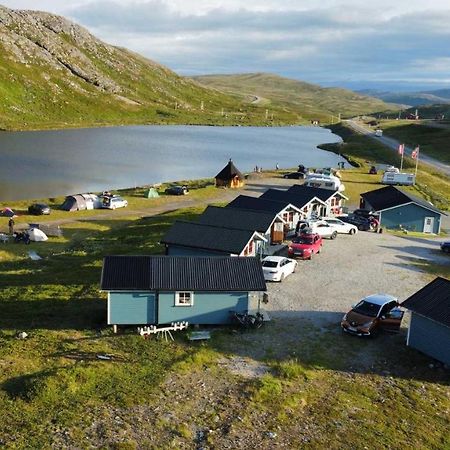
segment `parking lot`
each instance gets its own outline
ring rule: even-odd
[[[359,299],[372,293],[386,293],[398,297],[400,302],[425,285],[430,279],[430,275],[421,271],[420,264],[425,259],[450,264],[450,258],[439,250],[439,244],[442,238],[428,239],[405,236],[399,237],[387,233],[379,234],[368,232],[360,232],[354,236],[340,235],[333,241],[325,239],[321,253],[314,256],[311,261],[299,260],[296,272],[280,283],[268,283],[269,303],[263,306],[273,318],[308,318],[317,323],[335,321]]]

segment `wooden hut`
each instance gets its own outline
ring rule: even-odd
[[[221,187],[238,188],[244,186],[244,177],[242,173],[238,170],[231,159],[230,159],[227,165],[216,175],[215,179],[215,183],[216,187]]]

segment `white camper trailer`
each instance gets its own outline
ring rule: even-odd
[[[385,172],[383,175],[381,182],[382,184],[395,185],[414,185],[415,183],[415,175],[413,174],[405,173]]]
[[[312,187],[332,190],[341,192],[345,190],[345,186],[338,177],[331,175],[312,173],[308,174],[305,180],[304,185],[308,187]]]

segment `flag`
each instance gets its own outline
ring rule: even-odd
[[[419,155],[419,146],[418,146],[412,151],[411,156],[414,159],[418,159]]]
[[[404,149],[405,145],[403,144],[399,144],[398,149],[398,153],[399,155],[403,155],[404,153]]]

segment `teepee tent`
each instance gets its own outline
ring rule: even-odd
[[[223,187],[238,188],[244,186],[244,177],[242,173],[237,169],[233,162],[231,158],[228,163],[216,176],[215,181],[216,187]]]

